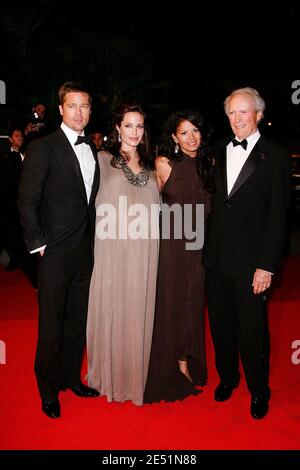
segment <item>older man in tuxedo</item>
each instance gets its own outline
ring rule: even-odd
[[[268,414],[270,397],[269,376],[269,333],[266,314],[266,290],[270,287],[273,275],[276,271],[284,242],[288,202],[289,185],[288,180],[288,159],[285,151],[261,135],[257,127],[262,118],[265,107],[264,100],[254,88],[246,87],[234,91],[225,100],[225,108],[234,136],[223,141],[216,149],[216,190],[213,200],[213,209],[208,227],[204,259],[204,263],[207,269],[207,290],[210,325],[215,351],[216,367],[221,381],[215,391],[215,400],[221,402],[230,398],[233,391],[239,384],[239,352],[241,359],[247,384],[251,397],[250,413],[253,418],[260,419]]]
[[[84,129],[89,120],[91,111],[91,99],[89,94],[81,84],[74,82],[67,82],[59,89],[59,108],[62,119],[61,127],[54,133],[32,142],[28,149],[21,178],[19,197],[19,206],[25,241],[29,252],[40,252],[39,291],[39,305],[40,309],[38,342],[35,363],[35,371],[42,402],[42,411],[50,418],[60,417],[60,406],[58,395],[61,390],[71,389],[78,397],[96,397],[99,393],[82,383],[80,377],[82,356],[85,343],[89,284],[92,270],[95,215],[94,203],[99,183],[99,169],[96,154],[84,134]]]

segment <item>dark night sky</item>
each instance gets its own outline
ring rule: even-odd
[[[85,1],[80,8],[74,8],[70,2],[58,2],[54,0],[43,0],[32,2],[26,2],[25,10],[19,14],[24,14],[32,8],[41,10],[41,16],[46,15],[46,20],[35,33],[36,44],[40,43],[39,39],[46,35],[60,35],[62,43],[71,44],[74,33],[79,31],[83,38],[89,33],[106,35],[114,33],[135,43],[143,55],[151,57],[154,77],[159,80],[165,80],[168,84],[164,92],[164,100],[171,107],[196,107],[209,116],[221,133],[226,120],[223,113],[222,104],[225,97],[234,88],[248,85],[257,88],[265,99],[267,104],[266,118],[273,121],[273,132],[280,132],[286,136],[300,134],[299,114],[300,108],[291,103],[292,90],[291,85],[294,80],[300,79],[300,18],[298,2],[287,0],[279,6],[264,2],[226,2],[222,7],[215,2],[182,2],[176,7],[171,2],[160,2],[160,5],[148,2],[126,2],[118,6],[114,3],[99,3],[100,13],[95,13],[95,8],[89,0]]]

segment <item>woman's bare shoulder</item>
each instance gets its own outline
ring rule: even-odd
[[[104,150],[100,150],[98,153],[98,156],[104,158],[110,157],[111,159],[112,155],[109,152]]]
[[[166,164],[168,164],[170,160],[165,156],[158,156],[155,160],[155,165],[156,167],[159,166]]]

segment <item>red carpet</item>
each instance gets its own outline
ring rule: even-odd
[[[213,399],[213,392],[218,382],[213,362],[213,354],[209,330],[207,336],[209,382],[202,395],[171,404],[159,404],[137,407],[129,403],[107,403],[104,397],[93,399],[80,399],[69,392],[61,393],[62,418],[55,420],[50,420],[40,412],[40,402],[33,372],[33,366],[37,328],[37,307],[34,290],[20,272],[7,273],[0,269],[0,349],[4,342],[6,346],[6,364],[0,364],[1,387],[0,392],[0,449],[203,449],[300,449],[300,365],[293,364],[291,360],[293,340],[300,340],[300,257],[289,257],[284,265],[280,281],[271,301],[269,311],[272,340],[271,371],[272,396],[269,415],[262,421],[252,420],[249,412],[250,398],[243,378],[239,387],[228,402],[216,403]],[[86,364],[82,373],[86,374]],[[0,361],[5,359],[2,353]]]

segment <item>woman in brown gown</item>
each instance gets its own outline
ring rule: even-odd
[[[196,385],[205,386],[207,379],[205,348],[203,304],[204,288],[204,270],[202,266],[202,246],[193,246],[193,249],[186,249],[187,234],[184,230],[180,240],[175,234],[176,225],[180,221],[184,225],[183,209],[181,213],[181,220],[176,219],[176,223],[171,215],[170,236],[165,239],[164,226],[164,209],[161,213],[161,235],[155,319],[148,375],[144,395],[144,403],[181,400],[190,395],[196,395],[202,391],[193,387]],[[212,189],[212,159],[206,141],[208,134],[208,127],[199,114],[193,111],[173,113],[167,121],[166,144],[162,156],[156,159],[157,178],[163,205],[171,206],[177,203],[182,210],[185,204],[189,204],[191,208],[193,231],[196,227],[196,207],[200,204],[204,205],[205,218],[210,210],[210,193]],[[203,229],[204,219],[197,222]]]

